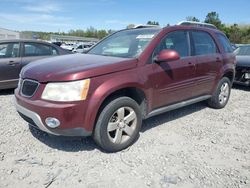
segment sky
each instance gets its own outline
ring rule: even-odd
[[[3,28],[20,31],[30,30],[35,31],[67,32],[71,29],[86,29],[91,26],[97,29],[110,29],[117,30],[125,28],[128,24],[146,24],[149,20],[159,22],[162,27],[168,24],[173,25],[181,21],[186,19],[187,16],[194,16],[203,21],[205,18],[208,12],[216,11],[223,23],[230,24],[236,23],[241,24],[250,24],[250,0],[239,0],[235,1],[223,0],[191,0],[187,1],[183,0],[176,0],[172,1],[168,0],[0,0],[0,28]]]

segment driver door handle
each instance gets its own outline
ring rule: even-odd
[[[14,61],[10,60],[12,61],[10,61],[6,64],[13,66],[19,64],[18,62]]]

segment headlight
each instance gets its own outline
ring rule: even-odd
[[[49,83],[48,83],[45,88],[42,94],[42,99],[54,101],[77,101],[84,100],[86,99],[89,88],[90,83],[90,79],[86,79],[84,80],[67,82]]]
[[[245,73],[245,79],[250,79],[250,73]]]

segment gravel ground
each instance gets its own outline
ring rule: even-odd
[[[219,110],[209,109],[203,102],[157,116],[144,121],[140,137],[136,143],[126,150],[118,153],[108,154],[101,151],[90,138],[69,138],[52,136],[31,128],[18,116],[13,104],[13,90],[0,91],[0,187],[72,187],[107,188],[124,187],[128,188],[139,187],[177,187],[190,188],[195,187],[199,188],[204,187],[250,187],[250,90],[243,87],[237,87],[232,90],[231,98],[226,108]]]

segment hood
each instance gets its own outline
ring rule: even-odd
[[[236,56],[236,60],[237,62],[236,66],[245,67],[249,67],[250,69],[250,56]]]
[[[79,80],[82,79],[98,76],[114,72],[116,72],[136,67],[137,59],[126,58],[112,57],[95,55],[85,54],[73,54],[71,55],[66,55],[49,58],[44,59],[33,62],[23,68],[21,72],[21,77],[23,78],[36,80],[40,82],[63,81]]]

